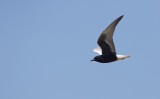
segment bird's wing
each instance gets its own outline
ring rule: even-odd
[[[105,54],[116,53],[115,46],[114,47],[113,37],[114,31],[116,27],[119,22],[123,17],[123,15],[119,17],[115,20],[103,31],[99,37],[97,42],[99,46],[100,46],[102,50],[102,54]]]
[[[93,49],[93,51],[99,54],[100,55],[102,55],[102,50],[98,45],[98,47]]]

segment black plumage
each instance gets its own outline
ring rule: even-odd
[[[119,22],[123,17],[123,15],[119,17],[110,24],[100,35],[97,42],[100,47],[100,48],[99,52],[101,49],[101,55],[94,57],[95,58],[91,61],[96,61],[102,63],[107,63],[112,62],[114,61],[123,59],[128,57],[129,56],[125,56],[121,55],[121,57],[117,57],[116,52],[116,51],[113,40],[113,35],[116,27]]]

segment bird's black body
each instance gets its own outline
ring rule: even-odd
[[[102,63],[107,63],[112,62],[117,60],[117,58],[116,54],[110,54],[106,55],[101,55],[94,57],[95,58],[91,61],[96,61]]]

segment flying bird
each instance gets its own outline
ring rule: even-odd
[[[94,57],[94,59],[90,61],[96,61],[102,63],[106,63],[113,62],[118,60],[122,60],[129,57],[130,56],[124,55],[117,55],[113,40],[113,35],[116,27],[119,22],[123,17],[123,15],[119,17],[110,24],[100,35],[97,42],[99,46],[100,47],[98,47],[94,49],[93,50],[93,51],[98,53],[99,55]]]

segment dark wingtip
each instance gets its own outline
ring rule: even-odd
[[[118,18],[123,18],[125,16],[123,15],[122,15]]]
[[[122,15],[115,20],[120,20],[118,22],[125,16],[123,15]]]

